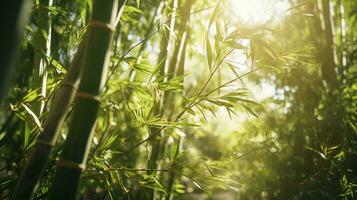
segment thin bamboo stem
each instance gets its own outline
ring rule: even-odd
[[[171,67],[172,75],[170,78],[172,78],[175,76],[180,76],[184,75],[184,69],[186,57],[186,52],[187,48],[189,25],[190,16],[189,14],[194,1],[186,0],[185,4],[183,7],[184,16],[188,16],[182,19],[179,24],[178,29],[179,31],[178,38],[181,38],[181,41],[177,43],[176,47],[177,51],[176,56],[174,57],[170,67]],[[168,181],[167,183],[167,187],[169,191],[168,196],[165,198],[168,200],[173,200],[175,193],[175,182],[177,178],[177,173],[169,173]],[[169,119],[171,119],[174,112],[175,104],[174,99],[176,99],[175,94],[168,94],[166,105],[171,107],[171,112],[169,115]],[[181,151],[183,144],[183,138],[180,136],[177,140],[178,145],[177,146],[176,152],[173,160],[175,160]],[[172,168],[175,168],[175,161],[173,161]],[[182,81],[182,92],[184,83]]]
[[[171,6],[172,12],[170,17],[169,26],[169,30],[163,28],[163,33],[161,43],[161,49],[158,58],[159,72],[159,76],[164,77],[165,73],[168,69],[169,61],[168,56],[169,58],[169,52],[172,34],[171,31],[174,31],[175,21],[176,10],[178,5],[178,0],[171,0]],[[147,165],[147,168],[154,169],[158,169],[158,165],[157,161],[159,160],[160,154],[162,148],[160,135],[158,134],[149,141],[151,146],[151,150],[149,158]],[[154,108],[154,114],[157,116],[163,116],[163,107],[164,99],[165,95],[163,95],[158,97],[155,101]],[[156,189],[149,189],[147,193],[147,199],[156,199],[157,193]],[[149,128],[151,133],[161,132],[160,128],[156,127]],[[152,175],[155,171],[147,171],[148,175]]]
[[[48,75],[47,70],[48,64],[47,60],[51,55],[51,46],[52,24],[51,15],[49,11],[42,10],[44,11],[39,12],[38,17],[39,24],[38,25],[38,30],[35,36],[36,40],[39,44],[38,45],[39,48],[35,49],[34,61],[35,71],[33,83],[33,88],[40,88],[40,92],[41,98],[40,102],[34,102],[32,109],[37,116],[41,115],[44,109],[46,101],[45,100],[47,93],[47,77]],[[50,7],[53,6],[53,0],[39,0],[40,5],[46,6]],[[42,34],[44,29],[46,31],[47,35]]]

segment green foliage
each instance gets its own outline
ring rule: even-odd
[[[166,1],[156,0],[151,1],[129,0],[114,34],[111,45],[108,71],[103,71],[100,104],[92,139],[88,139],[87,165],[79,182],[77,195],[82,199],[219,199],[221,195],[228,199],[355,199],[357,190],[356,174],[357,136],[356,33],[353,28],[357,22],[357,3],[353,1],[326,0],[312,1],[285,1],[289,6],[282,19],[271,19],[261,23],[248,23],[237,17],[230,0],[207,1],[173,0]],[[0,199],[9,199],[32,152],[37,153],[34,147],[43,132],[45,121],[52,114],[49,108],[62,100],[54,95],[60,90],[62,80],[67,80],[71,75],[69,66],[87,29],[94,9],[92,0],[56,0],[51,7],[44,1],[35,1],[32,14],[20,46],[15,77],[9,92],[0,110]],[[67,156],[75,152],[64,147],[64,143],[74,136],[69,121],[89,116],[90,105],[78,118],[77,109],[69,108],[60,129],[59,137],[48,158],[47,165],[34,198],[47,199],[52,190],[56,171],[55,162],[64,151]],[[34,75],[39,69],[35,62],[39,57],[44,61],[47,76],[44,89]],[[90,86],[99,77],[87,79],[82,89]],[[99,55],[98,49],[101,44],[92,44],[93,55]],[[50,55],[42,44],[51,39]],[[78,133],[84,128],[85,122],[74,125]],[[42,23],[51,20],[52,33]],[[39,113],[36,105],[43,103],[44,111]],[[86,63],[95,60],[96,56],[82,59]],[[79,153],[80,147],[77,142],[73,146]],[[43,18],[43,13],[49,13],[51,18]],[[269,88],[274,91],[266,97]],[[99,75],[87,70],[86,74]]]

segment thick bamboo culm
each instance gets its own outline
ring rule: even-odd
[[[39,136],[33,150],[18,182],[12,198],[15,200],[23,200],[32,199],[41,178],[44,172],[49,155],[52,148],[56,143],[59,133],[75,94],[80,80],[80,70],[83,57],[83,51],[85,43],[85,38],[83,38],[81,43],[78,48],[77,52],[65,77],[55,93],[53,100],[43,126],[43,130]]]
[[[53,187],[49,199],[68,200],[75,199],[81,174],[85,167],[91,143],[100,101],[100,94],[103,88],[108,65],[113,34],[115,27],[114,23],[118,20],[126,0],[95,0],[93,7],[93,13],[91,21],[88,27],[86,47],[85,47],[82,73],[80,86],[76,96],[73,111],[73,117],[69,129],[68,135],[66,140],[60,157],[56,164],[57,166]]]
[[[0,104],[3,102],[4,98],[7,93],[15,66],[15,59],[21,39],[23,35],[25,26],[29,18],[32,8],[32,0],[11,0],[13,1],[8,1],[0,8],[0,12],[2,15],[2,27],[0,33],[0,83]]]

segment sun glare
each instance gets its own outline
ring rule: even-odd
[[[288,9],[289,4],[287,0],[228,0],[228,5],[232,11],[234,15],[242,21],[246,23],[264,23],[272,19],[278,19],[282,18],[286,9]]]

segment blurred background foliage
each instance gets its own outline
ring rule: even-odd
[[[346,0],[253,0],[249,1],[231,0],[161,0],[139,1],[129,0],[114,36],[111,60],[87,167],[82,177],[79,193],[81,199],[357,199],[357,127],[356,123],[357,81],[357,2]],[[11,88],[0,106],[0,199],[9,199],[38,135],[41,131],[41,125],[48,112],[52,97],[66,73],[84,33],[92,12],[92,0],[54,0],[52,5],[48,6],[48,0],[35,0],[32,14],[21,44]],[[34,199],[46,199],[52,184],[55,167],[55,163],[67,134],[68,124],[66,120]],[[39,55],[45,61],[46,81],[45,96],[41,84],[36,84],[38,78],[45,79],[37,73],[36,59]],[[49,13],[51,31],[43,25],[44,13]],[[172,74],[167,70],[172,63],[184,67]],[[50,54],[43,44],[43,39],[50,42]],[[43,112],[35,110],[42,101],[44,107]],[[176,53],[182,47],[186,50]]]

